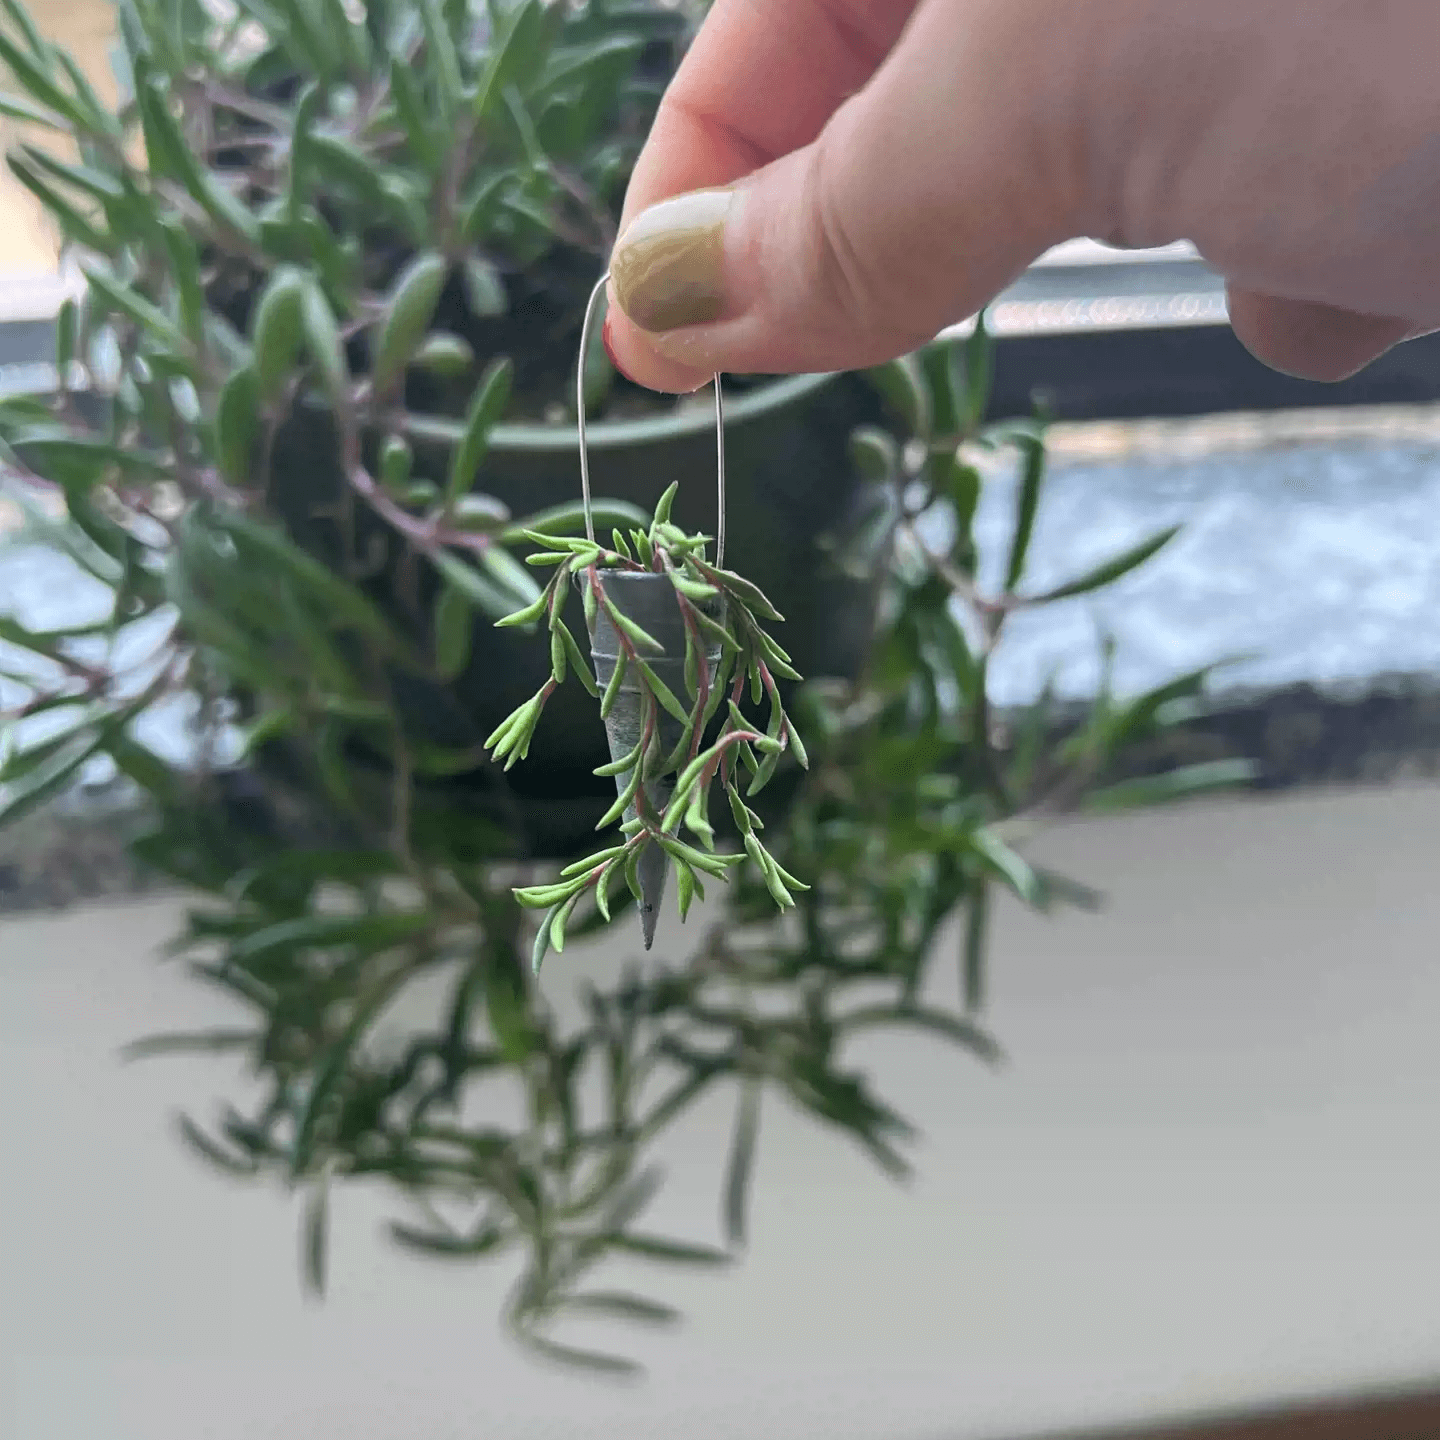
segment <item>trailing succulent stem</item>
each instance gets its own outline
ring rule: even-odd
[[[572,672],[600,704],[602,718],[611,723],[612,753],[621,734],[631,743],[594,773],[616,779],[618,797],[596,829],[620,823],[621,840],[565,868],[553,882],[515,890],[522,905],[543,910],[531,961],[537,969],[549,949],[563,950],[567,924],[587,893],[602,920],[609,922],[611,889],[623,882],[642,908],[647,948],[653,936],[653,896],[646,882],[646,862],[657,851],[676,868],[678,909],[683,920],[696,897],[704,899],[704,878],[724,880],[735,866],[751,860],[780,909],[793,908],[795,894],[808,888],[777,861],[758,836],[763,824],[747,803],[769,783],[787,752],[805,767],[809,761],[777,682],[801,678],[762,622],[783,619],[756,586],[709,561],[707,535],[687,535],[669,521],[677,484],[658,503],[649,530],[615,531],[609,549],[591,540],[526,533],[538,549],[526,563],[555,568],[550,581],[536,601],[496,623],[502,626],[548,625],[553,671],[538,693],[515,710],[485,742],[494,757],[508,768],[526,755],[547,700]],[[675,665],[662,642],[646,630],[607,586],[606,573],[667,580],[683,631],[683,700],[656,669],[662,658]],[[580,588],[593,655],[601,629],[614,638],[603,689],[562,616],[571,584]],[[711,798],[718,783],[727,801],[743,849],[723,853],[710,820]],[[762,729],[740,709],[747,692],[752,705],[768,704],[768,721]],[[634,723],[623,729],[614,723],[616,708],[629,696]],[[706,743],[717,715],[721,725]]]

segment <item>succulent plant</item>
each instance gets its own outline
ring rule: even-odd
[[[787,910],[807,887],[775,860],[757,834],[764,824],[741,796],[741,768],[750,771],[746,795],[753,798],[773,777],[787,750],[807,766],[804,745],[786,711],[779,682],[802,679],[761,622],[783,619],[757,587],[709,559],[706,535],[687,535],[669,521],[678,481],[663,494],[648,530],[613,531],[613,549],[586,538],[529,537],[541,547],[529,563],[554,565],[554,577],[535,602],[498,623],[517,626],[548,620],[553,670],[541,690],[503,722],[486,745],[509,764],[526,753],[546,702],[571,670],[600,702],[612,757],[597,773],[615,777],[619,797],[597,829],[624,818],[619,842],[571,865],[552,883],[515,891],[522,904],[544,909],[532,962],[536,970],[548,948],[562,949],[567,923],[583,895],[592,894],[600,918],[609,921],[611,882],[623,878],[640,910],[645,949],[651,949],[669,862],[677,868],[681,920],[697,895],[704,900],[703,874],[721,880],[747,858],[758,867],[777,906]],[[563,603],[572,580],[581,586],[595,667],[593,674],[563,618]],[[711,790],[718,781],[726,796],[743,849],[720,853],[709,815]],[[769,703],[770,719],[763,733],[739,708],[747,687],[753,704]],[[706,744],[707,731],[724,704],[720,731]],[[683,826],[703,849],[678,838]]]
[[[685,15],[659,4],[598,0],[585,4],[276,0],[217,7],[194,0],[124,0],[118,5],[120,105],[110,110],[73,60],[41,37],[16,0],[0,7],[0,61],[15,82],[3,109],[28,127],[7,162],[56,222],[85,287],[59,316],[57,402],[12,402],[3,431],[23,469],[66,492],[72,524],[86,525],[97,482],[118,481],[118,503],[148,521],[173,502],[184,508],[189,535],[239,515],[284,531],[304,551],[380,610],[415,672],[444,685],[469,663],[471,632],[535,598],[522,530],[574,528],[579,510],[515,518],[483,485],[489,434],[498,419],[551,414],[572,386],[586,298],[607,253],[630,165],[687,32]],[[236,695],[256,746],[307,748],[293,721],[313,702],[274,695],[273,682]],[[618,384],[601,348],[586,361],[592,411]],[[152,574],[143,604],[178,601],[178,554],[163,597]],[[611,504],[611,518],[638,520],[633,508]]]
[[[355,1180],[381,1181],[415,1213],[391,1228],[397,1244],[464,1262],[507,1253],[524,1258],[506,1313],[516,1337],[543,1354],[613,1372],[629,1361],[570,1349],[553,1330],[570,1315],[666,1322],[669,1307],[594,1283],[611,1257],[721,1266],[743,1242],[764,1095],[778,1093],[900,1175],[911,1130],[845,1053],[851,1038],[881,1026],[929,1033],[992,1063],[999,1049],[982,1024],[987,919],[997,886],[1036,906],[1087,901],[1085,888],[1026,863],[1015,829],[1068,804],[1157,801],[1240,778],[1222,766],[1128,779],[1123,765],[1204,687],[1203,671],[1126,701],[1103,692],[1085,723],[1059,733],[1044,707],[1001,730],[989,706],[988,663],[1010,615],[1107,585],[1168,543],[1166,532],[1046,595],[1023,590],[1044,480],[1043,426],[987,427],[989,340],[939,345],[875,372],[890,421],[855,435],[854,462],[870,479],[868,523],[832,560],[872,583],[878,602],[867,661],[851,679],[810,682],[782,706],[764,678],[777,664],[757,623],[737,664],[773,702],[767,734],[731,728],[711,745],[751,749],[786,804],[763,849],[737,809],[737,846],[686,848],[690,866],[721,865],[732,880],[693,951],[585,990],[579,1022],[561,1022],[530,970],[538,930],[512,886],[536,899],[572,882],[555,867],[513,866],[505,822],[442,782],[494,764],[428,738],[398,698],[403,682],[455,674],[477,629],[514,614],[556,619],[524,556],[597,566],[592,599],[639,561],[578,541],[580,508],[516,519],[483,490],[488,439],[502,414],[543,412],[564,391],[628,166],[685,29],[664,6],[447,0],[239,0],[218,19],[200,0],[119,0],[123,104],[108,110],[76,64],[42,39],[17,0],[0,0],[0,59],[15,83],[0,112],[75,142],[72,156],[21,143],[9,162],[63,230],[86,284],[59,316],[54,393],[0,401],[0,436],[32,543],[65,558],[94,611],[52,630],[0,615],[0,826],[19,824],[100,764],[129,780],[148,820],[135,855],[193,899],[175,950],[238,1017],[212,1032],[139,1042],[135,1054],[195,1048],[243,1056],[259,1087],[251,1107],[223,1106],[214,1129],[181,1119],[185,1142],[228,1175],[269,1177],[303,1195],[306,1280],[324,1289],[330,1192]],[[729,1085],[737,1098],[722,1210],[726,1249],[656,1235],[639,1224],[658,1183],[653,1143],[704,1094]],[[1019,453],[1025,470],[1001,588],[982,591],[973,529],[983,447]],[[636,527],[700,599],[728,598],[727,636],[765,608],[659,517],[611,504],[605,523]],[[273,457],[299,427],[340,474],[317,547],[284,524]],[[439,577],[433,611],[411,625],[375,592],[376,535]],[[446,995],[438,1022],[387,1041],[382,1023],[401,994],[432,980]],[[484,1088],[503,1076],[525,1095],[526,1118],[509,1128],[486,1111]],[[189,718],[194,753],[177,759],[156,742],[155,717],[178,706]],[[278,736],[293,740],[299,777],[252,763]],[[938,1003],[931,975],[939,958],[956,959],[958,1004]],[[702,782],[709,760],[696,723],[682,776]],[[585,658],[555,625],[561,663],[585,674]],[[498,751],[524,744],[524,716],[494,738]],[[571,918],[572,941],[604,922],[599,909]],[[675,750],[694,714],[674,695]],[[795,906],[777,916],[776,876]]]

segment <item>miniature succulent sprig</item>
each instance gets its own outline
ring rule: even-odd
[[[683,920],[708,878],[722,880],[747,858],[757,867],[776,905],[785,910],[806,886],[776,860],[759,837],[762,822],[747,803],[770,781],[787,752],[805,767],[809,757],[782,700],[779,680],[800,680],[789,656],[763,626],[783,619],[757,586],[709,559],[710,536],[682,532],[669,518],[677,486],[673,484],[657,505],[649,530],[614,531],[610,548],[589,539],[526,534],[538,548],[526,563],[555,568],[549,584],[532,604],[496,623],[502,626],[548,625],[553,673],[539,691],[510,715],[487,740],[487,749],[508,768],[526,756],[547,700],[572,672],[600,703],[602,718],[611,723],[612,760],[594,773],[617,781],[617,799],[596,828],[620,822],[621,840],[565,868],[553,882],[516,890],[522,905],[543,911],[532,959],[537,968],[549,949],[563,950],[567,923],[586,894],[592,894],[601,919],[609,921],[611,889],[623,880],[642,907],[647,948],[653,936],[653,895],[647,886],[647,857],[663,879],[666,859],[676,868],[678,910]],[[684,636],[683,701],[656,668],[667,650],[606,588],[606,573],[668,578]],[[592,669],[562,615],[571,584],[579,585],[596,664]],[[715,785],[724,791],[743,849],[721,852],[709,814]],[[634,727],[620,731],[613,723],[617,703],[628,693],[636,710]],[[594,639],[605,629],[618,647],[602,676]],[[754,707],[768,702],[768,719],[763,729],[740,708],[747,692]],[[705,739],[718,715],[721,724],[708,745]]]

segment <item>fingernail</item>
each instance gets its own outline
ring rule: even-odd
[[[733,188],[695,191],[663,201],[638,215],[619,239],[610,264],[616,299],[624,313],[642,330],[655,334],[720,319],[724,307],[723,270],[725,225],[737,193]]]

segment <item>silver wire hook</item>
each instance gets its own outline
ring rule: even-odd
[[[588,301],[583,321],[577,370],[577,417],[583,506],[587,539],[595,544],[595,536],[586,433],[586,405],[585,368],[590,346],[590,334],[599,299],[604,292],[610,278],[608,270],[597,283]],[[723,568],[726,542],[726,473],[723,394],[721,375],[717,372],[713,378],[715,401],[717,447],[717,494],[716,565]]]

